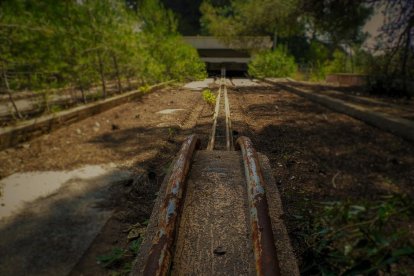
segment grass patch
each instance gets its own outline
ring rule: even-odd
[[[301,273],[305,275],[378,275],[385,273],[408,275],[404,268],[413,265],[414,249],[407,225],[414,215],[414,204],[408,196],[390,195],[374,201],[357,201],[353,200],[324,202],[313,202],[306,200],[301,212],[294,216],[301,232],[294,234],[305,247],[302,258]]]

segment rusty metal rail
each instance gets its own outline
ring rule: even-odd
[[[249,210],[251,236],[255,262],[256,274],[260,276],[281,276],[277,255],[265,189],[266,184],[257,154],[250,139],[243,136],[238,139],[234,146],[231,126],[230,113],[230,107],[224,78],[221,78],[213,121],[213,126],[207,150],[214,150],[215,136],[220,107],[220,97],[224,97],[226,137],[226,150],[234,150],[235,145],[237,150],[241,150],[243,160]],[[178,224],[186,192],[186,179],[190,169],[192,156],[195,150],[200,147],[200,139],[195,135],[191,135],[184,142],[171,172],[165,180],[166,192],[159,211],[157,232],[152,240],[151,247],[144,266],[143,275],[167,275],[170,271],[178,228]]]
[[[144,268],[144,275],[166,275],[169,271],[172,259],[172,255],[177,228],[177,225],[182,207],[182,202],[186,192],[186,181],[194,151],[200,147],[200,139],[195,135],[190,135],[184,142],[179,152],[178,157],[175,162],[170,175],[165,181],[167,180],[166,195],[161,206],[158,225],[158,230],[152,242],[151,249]]]
[[[230,151],[230,150],[234,150],[233,140],[233,136],[231,123],[230,114],[230,107],[227,92],[227,88],[228,87],[224,86],[224,91],[225,109],[225,113],[226,133],[226,149]]]
[[[223,77],[220,80],[220,85],[218,93],[216,100],[215,111],[214,110],[212,129],[210,135],[209,142],[206,150],[214,150],[215,146],[216,139],[217,121],[220,113],[220,109],[221,97],[223,97],[224,105],[225,130],[226,144],[226,150],[231,151],[229,150],[234,150],[233,136],[230,115],[230,106],[228,98],[226,82],[228,81]]]
[[[207,150],[214,150],[216,132],[218,115],[219,115],[220,106],[221,92],[222,94],[223,79],[220,79],[220,85],[218,94],[216,98],[215,113],[214,111],[213,120],[212,130],[211,132],[209,142],[207,148]]]
[[[280,270],[274,240],[271,223],[269,215],[268,205],[264,188],[265,182],[257,154],[249,138],[242,136],[236,142],[238,150],[241,148],[247,185],[252,236],[253,246],[255,259],[255,263],[257,275],[280,275]]]

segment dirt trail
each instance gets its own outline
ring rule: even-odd
[[[388,133],[367,125],[348,116],[336,113],[290,93],[263,83],[257,83],[253,86],[234,80],[236,87],[228,87],[234,138],[244,134],[251,138],[256,149],[267,156],[279,189],[286,214],[285,219],[297,256],[301,256],[304,247],[295,237],[300,229],[294,217],[305,198],[320,200],[342,200],[350,198],[373,199],[388,193],[406,193],[413,197],[414,167],[414,145]],[[178,89],[168,89],[147,95],[138,101],[128,103],[32,141],[26,145],[0,152],[0,179],[17,171],[73,169],[85,164],[116,163],[122,167],[135,172],[135,181],[126,183],[121,188],[112,191],[112,197],[106,204],[116,211],[73,271],[73,275],[103,275],[111,273],[96,263],[96,256],[106,253],[116,247],[127,248],[129,243],[127,237],[133,224],[140,223],[145,229],[145,221],[150,215],[155,197],[166,170],[186,135],[196,133],[202,137],[202,148],[206,148],[214,108],[202,102],[201,92]],[[171,114],[155,113],[165,109],[185,109]],[[124,267],[122,263],[117,266],[118,271]]]

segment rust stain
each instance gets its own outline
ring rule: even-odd
[[[185,181],[189,171],[191,161],[194,151],[200,147],[200,140],[196,135],[192,135],[187,137],[181,148],[169,178],[163,181],[167,181],[166,195],[162,204],[160,211],[158,226],[158,230],[152,242],[152,246],[144,267],[144,275],[167,275],[171,265],[172,255],[177,228],[177,224],[182,206],[182,200],[185,196],[186,188]]]
[[[247,184],[251,227],[252,231],[252,237],[255,260],[256,271],[257,275],[269,275],[280,276],[280,271],[271,224],[264,186],[265,182],[257,154],[249,138],[243,136],[236,140],[237,149],[241,149],[245,171],[245,173]]]

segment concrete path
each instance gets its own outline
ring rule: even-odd
[[[1,181],[2,192],[0,200],[0,249],[0,275],[67,275],[94,239],[113,212],[110,207],[103,204],[110,194],[109,188],[114,185],[120,185],[131,177],[130,172],[118,170],[112,164],[105,166],[89,166],[69,172],[44,172],[22,173],[9,176]]]

